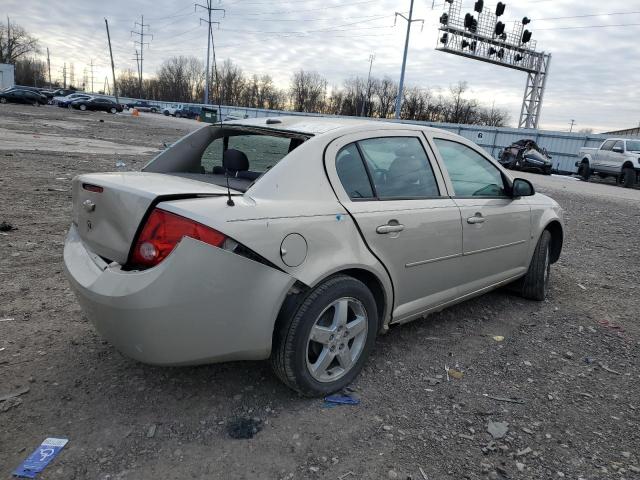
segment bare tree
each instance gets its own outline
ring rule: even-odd
[[[15,61],[15,84],[27,86],[42,87],[47,84],[47,67],[45,62],[31,58],[22,58]]]
[[[374,92],[377,97],[378,109],[378,116],[381,118],[387,118],[390,114],[395,103],[398,92],[398,84],[389,77],[386,77],[376,83],[376,87]]]
[[[159,99],[182,102],[190,102],[197,101],[198,96],[203,90],[204,74],[202,61],[194,57],[189,57],[181,56],[179,57],[173,57],[164,61],[157,73],[157,77],[158,85],[157,89]]]
[[[34,37],[27,33],[25,29],[14,23],[9,23],[9,25],[0,25],[0,63],[5,63],[14,64],[20,59],[31,54],[38,53],[38,40]]]
[[[305,112],[319,112],[323,111],[326,97],[327,81],[323,76],[316,72],[306,72],[302,69],[292,75],[290,87],[290,94],[293,110]]]

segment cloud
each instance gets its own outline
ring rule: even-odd
[[[397,9],[408,14],[409,0],[294,0],[278,2],[266,0],[227,0],[213,6],[226,9],[224,17],[217,11],[213,17],[221,26],[213,32],[218,60],[230,58],[250,74],[270,74],[280,86],[286,87],[292,72],[297,69],[315,70],[326,76],[330,85],[340,85],[347,77],[367,74],[369,53],[376,53],[372,75],[399,78],[406,27],[400,18],[394,28],[394,14]],[[640,14],[558,19],[562,17],[600,13],[613,13],[631,10],[628,0],[610,0],[605,4],[588,6],[581,0],[507,0],[506,21],[512,21],[527,16],[533,20],[530,26],[539,49],[553,54],[541,122],[543,128],[567,129],[571,119],[575,120],[578,128],[594,128],[598,131],[636,126],[640,120],[637,86],[640,82],[640,57],[633,54],[639,27],[622,27],[558,30],[563,27],[628,23],[640,23]],[[108,17],[117,69],[136,68],[132,31],[143,13],[153,35],[144,53],[144,75],[153,74],[165,58],[175,55],[194,55],[205,59],[207,39],[206,27],[198,20],[205,15],[202,10],[194,11],[193,3],[173,0],[113,0],[106,2],[91,0],[71,0],[48,5],[20,0],[3,0],[4,12],[40,39],[42,47],[50,47],[53,77],[59,76],[63,63],[74,64],[76,77],[80,78],[93,59],[95,82],[100,86],[111,72],[103,18]],[[471,94],[484,101],[508,109],[515,125],[519,114],[526,78],[524,73],[435,51],[438,23],[443,1],[435,0],[436,8],[431,11],[430,2],[416,2],[414,17],[426,20],[422,31],[419,23],[413,23],[406,73],[406,84],[442,91],[459,81],[467,81],[472,89]],[[473,0],[465,0],[463,12],[472,9]]]

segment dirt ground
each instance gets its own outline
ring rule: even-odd
[[[140,117],[5,105],[0,106],[0,218],[17,229],[0,234],[0,395],[27,389],[26,393],[0,403],[0,478],[10,478],[13,470],[47,437],[69,438],[69,444],[38,478],[47,479],[384,479],[640,479],[640,325],[640,193],[605,184],[594,185],[568,179],[527,174],[539,190],[553,196],[566,210],[566,241],[560,262],[553,266],[549,299],[542,303],[527,301],[499,290],[397,329],[379,339],[369,362],[353,387],[361,404],[326,409],[321,400],[301,398],[282,385],[271,372],[268,362],[246,362],[184,368],[152,368],[125,358],[97,335],[80,310],[62,272],[62,249],[71,214],[70,179],[78,173],[115,170],[117,162],[125,162],[124,169],[138,169],[161,148],[197,126],[197,122],[144,115]],[[257,417],[263,427],[252,440],[230,439],[226,428],[235,417]],[[462,379],[446,378],[445,365],[463,371]]]

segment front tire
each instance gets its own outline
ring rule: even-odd
[[[5,104],[7,103],[7,99],[3,97],[4,98],[0,98],[0,104]]]
[[[620,181],[621,185],[626,188],[631,188],[635,185],[636,175],[635,169],[631,167],[627,167],[623,169],[622,174]]]
[[[115,114],[117,111],[118,110],[114,107],[113,107],[109,110],[111,114]]]
[[[87,110],[87,106],[85,105],[80,105],[79,108],[81,111],[85,111]]]
[[[349,276],[339,275],[327,280],[308,294],[291,317],[280,324],[275,333],[271,359],[272,366],[277,376],[288,386],[306,396],[322,396],[340,390],[350,384],[361,371],[374,344],[378,326],[378,318],[375,300],[370,290],[361,282]]]
[[[550,277],[550,253],[551,235],[549,231],[545,230],[540,237],[527,272],[521,283],[521,294],[524,298],[541,301],[545,299],[547,294]]]

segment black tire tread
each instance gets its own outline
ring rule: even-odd
[[[539,239],[535,250],[527,273],[523,279],[521,295],[525,298],[533,300],[542,301],[545,299],[545,261],[547,252],[550,246],[551,236],[549,230],[544,230]]]
[[[623,169],[624,175],[624,180],[622,183],[623,187],[627,188],[631,188],[635,185],[635,181],[636,173],[634,168],[631,167],[627,167]]]
[[[310,292],[302,301],[292,317],[282,322],[279,328],[275,333],[272,349],[271,360],[272,368],[280,380],[286,385],[292,389],[306,396],[317,396],[317,392],[307,388],[299,382],[292,368],[295,351],[295,342],[298,330],[301,328],[302,319],[306,313],[319,298],[332,288],[344,282],[354,282],[367,288],[363,283],[352,277],[345,275],[337,275],[330,278]],[[371,334],[375,335],[375,331]]]

